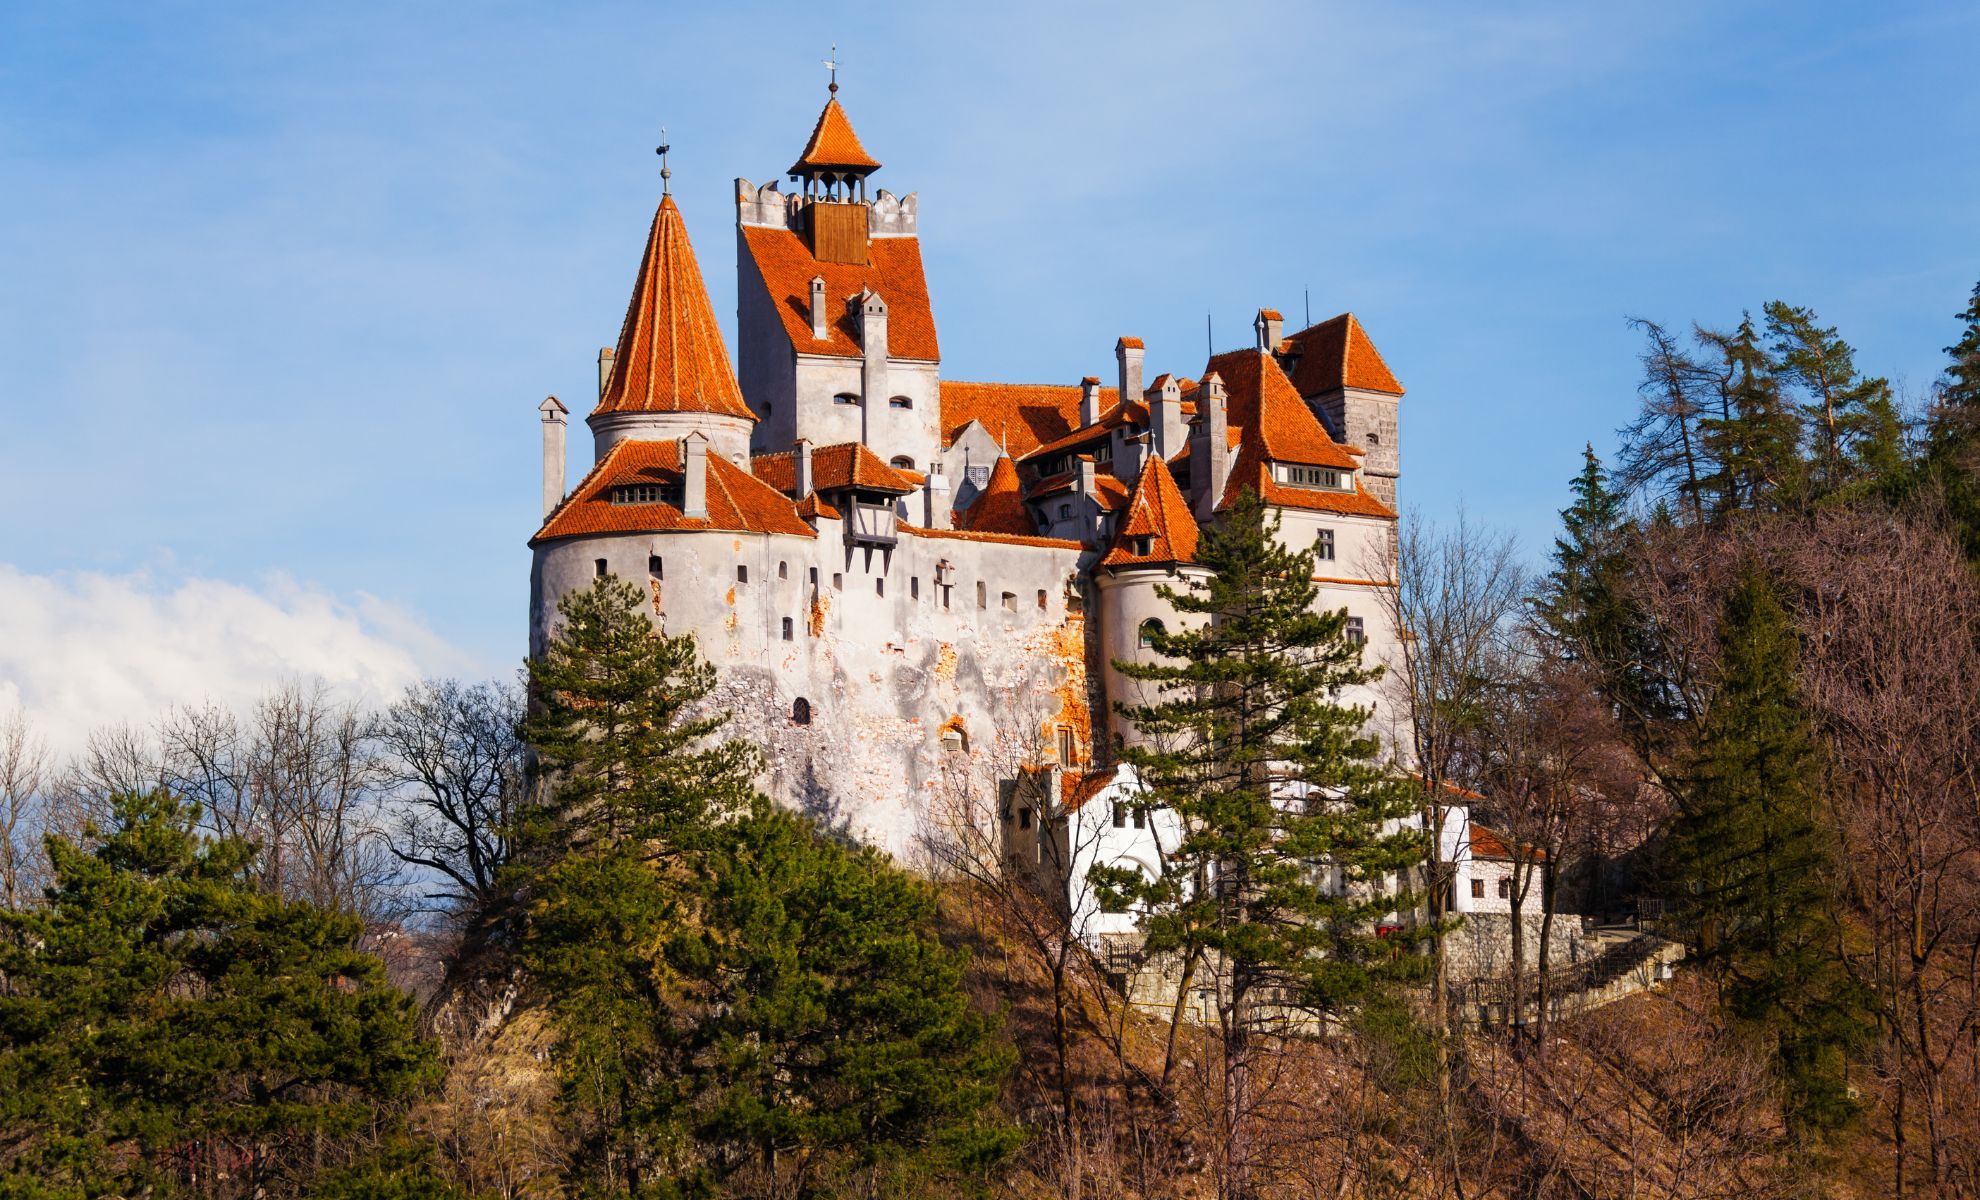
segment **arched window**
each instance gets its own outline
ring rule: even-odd
[[[1159,619],[1151,618],[1142,622],[1138,630],[1138,647],[1143,648],[1152,648],[1154,643],[1154,635],[1165,632],[1165,627]]]
[[[857,406],[861,404],[861,397],[855,393],[846,392],[834,395],[834,404]]]
[[[915,470],[915,461],[912,457],[904,455],[898,455],[890,459],[889,465],[895,469],[910,470]]]
[[[969,747],[967,733],[959,717],[953,717],[941,727],[939,736],[942,749],[947,752],[966,753]]]
[[[793,701],[791,712],[791,719],[793,724],[807,726],[811,723],[811,707],[807,698],[799,697]]]
[[[913,409],[913,402],[911,398],[903,395],[895,395],[889,399],[889,407],[896,409]]]
[[[788,564],[784,561],[780,561],[778,565],[778,579],[783,580],[788,579]]]

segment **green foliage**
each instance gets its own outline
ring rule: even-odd
[[[326,1172],[308,1191],[309,1200],[465,1200],[464,1194],[441,1171],[429,1147],[410,1142],[398,1142],[349,1166]]]
[[[1819,327],[1814,311],[1775,300],[1764,307],[1767,332],[1772,338],[1779,380],[1801,392],[1801,403],[1814,445],[1811,470],[1819,495],[1894,483],[1902,477],[1905,467],[1902,423],[1887,379],[1860,377],[1854,366],[1854,350],[1831,328]]]
[[[238,840],[203,840],[192,831],[196,813],[168,792],[114,796],[111,825],[92,852],[58,836],[47,843],[56,878],[44,906],[0,915],[0,1127],[0,1197],[79,1197],[142,1192],[251,1195],[258,1189],[295,1190],[317,1164],[313,1143],[337,1141],[391,1126],[399,1107],[436,1076],[436,1059],[415,1034],[413,1003],[385,981],[382,964],[355,948],[362,930],[357,919],[260,892],[250,879],[255,850]]]
[[[1807,467],[1801,452],[1803,433],[1801,419],[1781,391],[1781,368],[1761,345],[1750,316],[1744,316],[1735,334],[1710,334],[1707,340],[1721,353],[1722,403],[1719,416],[1701,421],[1701,439],[1707,455],[1720,465],[1723,479],[1720,512],[1774,512],[1792,508],[1801,502],[1807,491]]]
[[[1980,285],[1976,285],[1970,305],[1957,317],[1966,323],[1961,339],[1945,350],[1951,360],[1937,388],[1937,403],[1931,415],[1927,451],[1921,474],[1937,486],[1951,525],[1969,563],[1980,571]]]
[[[1823,1134],[1839,1129],[1855,1116],[1847,1081],[1848,1054],[1867,1037],[1865,998],[1842,962],[1832,841],[1817,815],[1821,773],[1818,744],[1797,692],[1797,640],[1782,602],[1764,573],[1749,564],[1724,602],[1719,639],[1721,658],[1717,693],[1705,715],[1669,848],[1679,902],[1708,966],[1719,980],[1729,1012],[1770,1040],[1789,1122],[1801,1134]]]
[[[535,748],[554,784],[547,799],[525,813],[517,854],[525,860],[553,861],[566,852],[607,852],[628,844],[660,857],[675,852],[722,814],[740,809],[748,800],[757,757],[743,741],[707,742],[727,721],[727,713],[695,713],[714,687],[715,670],[700,658],[693,636],[669,637],[654,630],[641,591],[613,575],[559,601],[560,626],[540,658],[529,661],[532,709],[523,726],[524,738]]]
[[[1980,284],[1976,284],[1968,305],[1956,318],[1966,323],[1959,341],[1944,350],[1951,360],[1937,390],[1941,408],[1980,413]]]
[[[1314,554],[1282,547],[1277,517],[1248,489],[1220,525],[1205,530],[1197,555],[1207,575],[1159,592],[1184,617],[1186,628],[1151,631],[1151,644],[1163,662],[1114,664],[1126,677],[1154,685],[1161,697],[1153,704],[1117,706],[1142,737],[1122,752],[1146,785],[1135,807],[1173,812],[1182,828],[1171,871],[1154,880],[1123,871],[1097,871],[1092,879],[1109,907],[1142,904],[1150,951],[1212,952],[1229,965],[1240,1014],[1250,989],[1271,978],[1294,986],[1308,1003],[1339,1012],[1420,961],[1402,953],[1412,933],[1379,939],[1374,926],[1386,913],[1410,911],[1416,902],[1406,889],[1384,891],[1381,884],[1419,868],[1428,850],[1422,831],[1399,824],[1416,814],[1415,790],[1381,761],[1379,742],[1365,731],[1369,710],[1340,702],[1340,689],[1377,679],[1380,670],[1361,665],[1361,645],[1346,634],[1346,613],[1315,611]],[[1331,869],[1352,887],[1327,887],[1322,876]]]

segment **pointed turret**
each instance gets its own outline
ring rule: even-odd
[[[629,305],[598,406],[588,421],[597,439],[599,455],[619,440],[675,438],[699,430],[713,442],[717,452],[735,462],[746,456],[749,427],[756,419],[743,400],[679,210],[670,196],[664,196],[656,213]]]
[[[1111,548],[1102,561],[1103,566],[1117,569],[1148,566],[1164,566],[1193,562],[1200,530],[1166,463],[1156,455],[1142,471],[1126,515],[1119,526]]]
[[[842,106],[834,95],[823,109],[803,150],[788,172],[794,179],[803,179],[823,172],[859,177],[878,169],[882,165],[865,151]]]

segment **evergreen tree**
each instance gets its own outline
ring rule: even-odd
[[[1397,954],[1406,935],[1384,942],[1375,927],[1385,914],[1412,911],[1417,903],[1407,890],[1384,891],[1384,881],[1411,876],[1425,861],[1426,838],[1405,823],[1416,813],[1416,792],[1381,762],[1379,742],[1365,729],[1370,710],[1341,702],[1340,689],[1377,679],[1380,669],[1362,666],[1360,643],[1348,637],[1345,611],[1315,611],[1314,554],[1282,547],[1277,516],[1248,488],[1220,525],[1205,529],[1196,558],[1206,575],[1158,591],[1190,625],[1174,631],[1151,629],[1151,645],[1164,662],[1114,664],[1126,677],[1154,685],[1161,698],[1151,704],[1118,706],[1140,737],[1122,752],[1145,786],[1134,807],[1171,810],[1182,826],[1171,872],[1151,881],[1131,872],[1096,872],[1094,880],[1110,906],[1142,905],[1148,950],[1202,959],[1218,972],[1229,1194],[1246,1194],[1253,1034],[1263,986],[1290,987],[1307,1005],[1336,1014],[1347,1010],[1412,961]]]
[[[1622,577],[1626,569],[1625,542],[1628,526],[1621,496],[1609,489],[1606,470],[1590,444],[1584,447],[1584,466],[1570,486],[1575,500],[1561,512],[1562,533],[1555,538],[1552,569],[1536,608],[1542,624],[1568,657],[1584,660],[1611,658],[1620,641]]]
[[[1820,495],[1832,494],[1854,485],[1878,485],[1898,482],[1905,468],[1902,423],[1887,379],[1860,377],[1854,366],[1854,350],[1831,328],[1820,327],[1812,310],[1774,301],[1764,307],[1767,330],[1772,339],[1780,379],[1803,392],[1802,404],[1815,441],[1813,472]]]
[[[47,840],[55,878],[44,906],[0,914],[0,1161],[0,1197],[67,1197],[123,1194],[238,1196],[297,1194],[319,1170],[349,1165],[345,1140],[390,1133],[404,1104],[438,1074],[433,1052],[415,1034],[413,1002],[386,982],[382,963],[356,949],[362,927],[355,918],[264,893],[252,881],[254,849],[238,839],[201,840],[192,808],[163,791],[112,797],[110,829],[86,831],[101,842],[91,852],[58,835]],[[415,1156],[363,1166],[372,1184],[416,1196],[443,1191]]]
[[[608,575],[587,590],[568,592],[558,604],[562,623],[541,657],[528,661],[532,708],[523,725],[524,737],[538,754],[551,784],[546,796],[525,814],[518,852],[525,859],[551,860],[571,850],[607,853],[629,844],[660,857],[674,852],[725,812],[739,811],[751,794],[756,755],[745,741],[709,742],[728,719],[724,712],[696,712],[715,687],[715,670],[700,658],[693,636],[669,637],[654,628],[639,588]]]
[[[1732,335],[1701,330],[1701,337],[1718,351],[1724,364],[1721,387],[1724,397],[1720,415],[1702,422],[1701,437],[1711,458],[1723,465],[1723,511],[1773,512],[1793,507],[1806,492],[1806,465],[1802,456],[1803,433],[1800,417],[1790,406],[1779,388],[1781,368],[1762,345],[1749,315]]]
[[[1817,738],[1797,694],[1797,642],[1785,609],[1767,576],[1750,564],[1737,579],[1720,615],[1718,689],[1704,717],[1670,847],[1679,900],[1731,1014],[1769,1039],[1789,1122],[1799,1134],[1822,1134],[1841,1128],[1855,1115],[1847,1084],[1848,1055],[1866,1037],[1865,998],[1841,959],[1833,856],[1817,812],[1820,771]]]
[[[1939,405],[1945,409],[1980,414],[1980,283],[1976,283],[1969,304],[1957,317],[1966,324],[1962,336],[1954,345],[1944,348],[1951,360],[1937,390]]]
[[[1936,389],[1936,402],[1930,418],[1928,446],[1922,473],[1937,485],[1953,529],[1969,562],[1980,570],[1980,284],[1976,284],[1970,305],[1957,317],[1967,324],[1960,339],[1945,350],[1951,360]]]

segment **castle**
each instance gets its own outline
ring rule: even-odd
[[[1190,576],[1199,534],[1249,486],[1279,512],[1288,544],[1318,548],[1320,605],[1346,611],[1371,660],[1386,661],[1395,642],[1377,591],[1389,577],[1399,473],[1398,408],[1404,390],[1351,313],[1288,334],[1277,311],[1259,310],[1251,346],[1211,355],[1194,373],[1149,373],[1144,343],[1129,335],[1114,341],[1111,387],[1092,375],[1064,385],[947,381],[920,251],[917,196],[867,188],[878,167],[857,136],[834,91],[789,173],[796,191],[736,180],[737,368],[732,367],[679,211],[669,194],[658,204],[617,346],[600,353],[591,468],[566,494],[565,405],[543,401],[545,521],[532,538],[530,653],[542,653],[562,595],[608,573],[642,583],[665,630],[696,635],[737,733],[765,748],[767,793],[861,839],[910,856],[933,808],[960,794],[1003,801],[1003,820],[1030,828],[1030,811],[1009,812],[1013,780],[1041,777],[1068,808],[1116,783],[1115,748],[1136,735],[1112,709],[1139,696],[1110,664],[1145,656],[1149,625],[1177,619],[1156,591]]]

